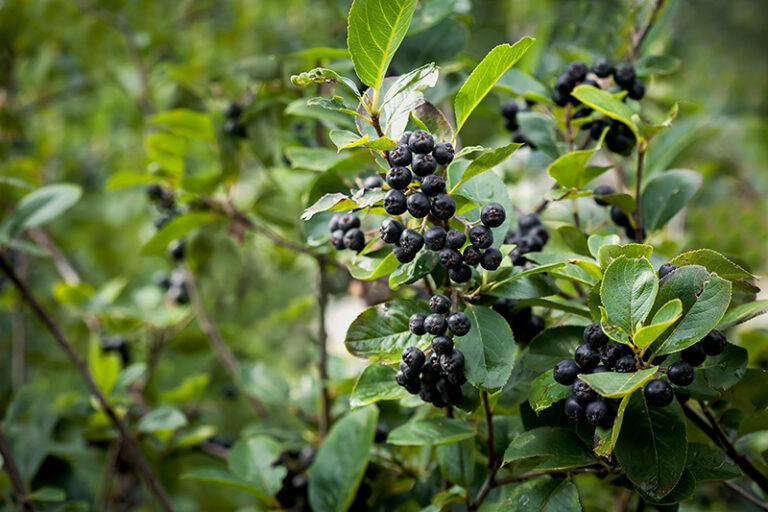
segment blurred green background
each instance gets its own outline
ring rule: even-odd
[[[347,0],[236,1],[232,0],[0,0],[0,217],[31,187],[65,181],[82,185],[85,195],[71,211],[48,227],[49,235],[83,280],[80,286],[65,286],[50,259],[18,254],[16,264],[53,309],[83,355],[90,337],[82,316],[96,313],[106,333],[128,336],[133,362],[147,362],[143,395],[150,405],[170,401],[183,409],[193,427],[211,427],[220,441],[234,440],[245,432],[267,432],[294,446],[315,440],[309,426],[316,418],[316,379],[307,369],[315,361],[316,271],[313,260],[272,245],[266,238],[250,234],[239,244],[222,223],[205,227],[188,242],[206,308],[242,362],[268,382],[253,384],[282,410],[278,420],[294,430],[254,422],[245,398],[235,393],[194,320],[183,323],[184,312],[162,306],[162,294],[152,282],[157,272],[173,268],[166,258],[140,255],[141,245],[153,235],[155,216],[142,187],[115,187],[116,172],[153,170],[146,139],[157,129],[147,121],[152,114],[179,107],[208,112],[220,129],[223,108],[231,101],[245,102],[249,138],[234,148],[239,172],[227,186],[237,203],[291,240],[302,240],[299,218],[312,172],[290,168],[286,148],[318,144],[314,114],[303,107],[306,92],[290,85],[289,77],[318,65],[318,55],[304,50],[317,47],[345,49]],[[685,214],[651,239],[665,257],[700,246],[719,250],[760,276],[768,271],[768,32],[768,3],[760,0],[671,0],[643,47],[643,55],[672,55],[681,63],[671,74],[653,78],[643,107],[649,118],[661,121],[675,101],[681,105],[677,120],[649,147],[649,173],[664,168],[690,168],[704,174],[704,184]],[[426,96],[439,106],[459,86],[470,69],[492,46],[531,34],[538,41],[518,67],[549,86],[570,60],[606,57],[622,63],[632,27],[647,14],[651,1],[511,0],[440,0],[424,3],[390,69],[395,75],[433,60],[443,67],[443,82]],[[38,484],[64,487],[69,498],[93,502],[100,489],[104,454],[109,442],[100,417],[92,414],[78,380],[40,326],[18,308],[6,285],[1,294],[0,345],[5,356],[0,362],[0,400],[5,411],[4,425],[16,443],[23,474]],[[229,510],[248,503],[248,499],[175,479],[179,473],[200,464],[207,454],[149,442],[154,461],[186,510]],[[520,211],[528,211],[550,185],[544,160],[527,151],[505,164],[504,172]],[[497,110],[510,93],[498,89],[483,103],[463,132],[462,144],[496,146],[509,139]],[[353,309],[376,296],[375,288],[350,288],[347,275],[333,272],[330,289],[337,295],[332,337],[337,344]],[[220,153],[192,146],[183,161],[191,183],[204,191],[221,173]],[[339,396],[348,393],[358,368],[335,347],[332,370]],[[12,368],[11,346],[19,328],[27,341],[24,374]],[[121,292],[99,310],[89,310],[77,294],[109,293],[110,288]],[[352,74],[347,60],[321,59],[332,68]],[[169,395],[195,376],[206,382],[200,387]],[[137,501],[135,485],[124,481],[126,507]],[[755,345],[768,339],[765,329],[748,333]],[[346,410],[346,398],[335,401],[335,412]],[[340,298],[351,290],[358,302]]]

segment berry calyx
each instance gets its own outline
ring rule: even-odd
[[[637,361],[635,357],[630,355],[626,355],[619,358],[616,362],[615,368],[617,373],[632,373],[637,371]]]
[[[573,383],[572,388],[572,395],[583,404],[586,404],[595,399],[597,396],[596,392],[584,381],[580,379],[576,378]]]
[[[464,250],[463,255],[464,263],[471,266],[475,266],[481,262],[483,255],[482,250],[473,245],[468,245]]]
[[[410,228],[404,230],[400,236],[399,245],[405,251],[414,255],[422,249],[424,245],[424,239],[422,235],[416,231]]]

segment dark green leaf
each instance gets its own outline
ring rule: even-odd
[[[498,508],[496,512],[578,512],[582,510],[577,487],[571,482],[567,480],[550,478],[545,476],[524,482],[512,488],[511,492],[504,498]]]
[[[379,305],[367,308],[352,322],[347,331],[345,342],[348,351],[356,356],[384,363],[393,363],[399,361],[404,348],[408,346],[418,346],[423,349],[427,348],[430,342],[427,336],[421,337],[414,335],[410,332],[408,323],[410,316],[416,313],[430,313],[424,301],[416,301],[397,299]]]
[[[688,447],[688,451],[686,467],[692,474],[697,481],[726,480],[741,477],[741,472],[738,467],[727,459],[723,451],[719,448],[699,443],[690,443]]]
[[[699,249],[681,254],[671,260],[670,263],[681,265],[699,265],[704,266],[707,270],[733,282],[734,289],[750,293],[756,293],[760,290],[748,281],[756,278],[744,269],[721,254],[710,249]]]
[[[538,413],[540,411],[548,408],[553,404],[570,396],[572,391],[570,386],[565,386],[554,381],[553,374],[553,369],[549,369],[548,371],[540,375],[531,383],[528,398],[529,403],[534,411]]]
[[[437,459],[440,465],[440,470],[443,477],[453,484],[468,488],[472,482],[474,477],[474,440],[469,439],[462,441],[445,445],[441,445],[436,448],[436,453]]]
[[[522,360],[523,365],[537,372],[544,372],[552,369],[557,362],[564,359],[572,359],[575,349],[583,343],[583,326],[559,326],[547,329],[532,339],[528,346],[528,350]]]
[[[382,400],[392,400],[402,398],[408,396],[408,392],[402,387],[395,382],[395,377],[396,371],[390,367],[377,363],[373,363],[365,368],[356,381],[355,386],[350,397],[350,408],[355,409]]]
[[[655,367],[631,373],[623,373],[607,372],[591,374],[583,374],[578,376],[600,395],[609,398],[619,398],[628,395],[656,376],[658,369]]]
[[[394,445],[415,446],[425,446],[449,444],[474,437],[475,433],[472,428],[460,420],[451,418],[437,417],[433,418],[412,420],[392,430],[387,438],[387,442]]]
[[[181,108],[160,113],[149,119],[152,124],[164,126],[173,133],[180,136],[192,139],[214,141],[214,133],[212,124],[209,116],[203,113]]]
[[[504,455],[504,463],[531,458],[536,458],[538,463],[536,470],[554,470],[585,466],[595,463],[595,459],[586,448],[576,434],[571,430],[563,428],[539,427],[521,434],[514,439],[507,448]]]
[[[768,313],[768,300],[758,300],[742,304],[731,309],[722,319],[718,325],[718,330],[726,330],[738,325],[746,322],[763,314]]]
[[[582,230],[575,226],[566,224],[555,228],[567,246],[576,253],[589,257],[591,255],[587,242],[587,236]],[[601,277],[596,276],[596,280]]]
[[[233,475],[224,469],[216,467],[201,467],[180,475],[180,480],[191,480],[212,483],[222,486],[247,492],[261,498],[263,494],[260,488],[253,484],[243,480]]]
[[[678,70],[680,66],[680,59],[667,55],[654,55],[641,58],[634,62],[634,65],[637,76],[665,75],[670,74]]]
[[[659,286],[658,279],[654,270],[650,263],[645,258],[628,258],[624,256],[620,256],[607,267],[603,278],[600,293],[601,299],[611,322],[623,329],[626,333],[633,334],[639,322],[643,322],[652,308]]]
[[[389,286],[392,290],[396,290],[405,285],[413,283],[432,272],[438,263],[438,253],[427,249],[421,251],[413,261],[399,266],[390,274],[389,282]]]
[[[723,353],[717,356],[713,356],[708,357],[704,364],[696,369],[697,376],[702,375],[708,384],[713,388],[719,391],[724,391],[735,385],[744,376],[748,360],[748,352],[743,348],[729,343]]]
[[[696,172],[682,169],[673,169],[653,176],[648,182],[643,190],[641,198],[641,211],[643,219],[643,226],[650,231],[654,231],[662,227],[677,213],[686,206],[688,202],[700,187],[702,183],[702,175]]]

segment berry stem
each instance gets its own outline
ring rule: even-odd
[[[27,493],[23,480],[19,471],[9,444],[4,432],[0,428],[0,454],[3,460],[3,468],[6,472],[10,481],[12,489],[21,510],[25,512],[33,512],[34,509],[28,500]]]
[[[118,431],[120,436],[135,467],[147,485],[159,500],[163,509],[167,512],[175,511],[164,489],[142,454],[136,441],[129,432],[128,428],[108,401],[97,384],[87,364],[75,350],[73,346],[64,335],[55,320],[42,306],[33,295],[25,283],[21,281],[2,255],[0,255],[0,268],[9,278],[21,294],[22,298],[26,302],[49,331],[57,342],[66,353],[75,367],[79,371],[89,390],[95,397],[100,406]]]
[[[643,243],[643,228],[641,212],[641,187],[645,150],[638,149],[637,164],[637,170],[635,190],[635,210],[634,214],[635,218],[635,240],[639,243]]]

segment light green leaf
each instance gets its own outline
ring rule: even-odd
[[[592,171],[587,171],[587,163],[595,152],[599,147],[593,149],[572,151],[560,157],[550,164],[547,170],[549,175],[563,187],[568,188],[580,189],[587,183],[609,168],[591,168],[598,170]]]
[[[620,242],[620,237],[617,235],[595,235],[597,234],[589,236],[587,243],[591,254],[594,258],[598,258],[600,248],[605,245],[618,245]]]
[[[42,225],[60,217],[64,212],[75,204],[80,198],[83,190],[78,185],[61,183],[41,187],[26,195],[20,200],[15,209],[0,228],[0,232],[6,233],[11,237],[24,230]]]
[[[659,286],[658,279],[651,264],[645,258],[628,258],[624,255],[616,259],[606,268],[600,291],[601,300],[611,321],[627,333],[634,334],[637,325],[645,320],[653,305]]]
[[[605,270],[612,261],[621,256],[625,256],[628,258],[649,258],[653,251],[653,246],[642,244],[631,243],[623,245],[607,244],[600,247],[598,251],[598,264]]]
[[[568,247],[575,252],[581,255],[589,257],[590,255],[589,249],[587,243],[587,236],[581,229],[573,225],[567,224],[556,227],[558,233]]]
[[[472,112],[479,104],[505,72],[509,69],[521,58],[534,42],[533,38],[525,37],[517,41],[514,45],[504,44],[497,46],[491,50],[472,72],[456,95],[454,106],[457,122],[454,139]]]
[[[548,371],[540,375],[531,383],[528,398],[529,403],[532,409],[537,413],[548,408],[555,403],[570,396],[572,392],[571,387],[560,384],[553,380],[553,369],[549,369]]]
[[[583,374],[578,377],[586,383],[599,394],[607,398],[619,398],[627,395],[631,393],[653,378],[656,374],[658,369],[654,367],[632,373],[625,373],[607,372],[591,374]]]
[[[142,255],[162,254],[171,242],[184,236],[193,230],[218,219],[219,215],[213,212],[195,212],[193,211],[174,218],[164,226],[148,241],[144,245],[141,250]]]
[[[355,386],[350,397],[350,406],[353,410],[366,405],[382,400],[393,400],[402,398],[408,396],[408,392],[402,387],[395,382],[395,370],[391,367],[376,363],[373,363],[365,368],[356,381]]]
[[[30,493],[27,497],[28,501],[53,503],[64,501],[66,498],[66,493],[61,489],[53,487],[41,487]]]
[[[397,290],[404,286],[415,282],[432,272],[438,264],[438,252],[427,250],[422,250],[413,261],[399,266],[390,274],[389,281],[389,287],[393,290]]]
[[[158,125],[164,126],[173,133],[180,136],[192,139],[213,141],[215,137],[210,117],[203,113],[181,108],[164,112],[157,114],[150,119],[150,123]]]
[[[434,87],[437,81],[439,75],[437,66],[433,63],[429,63],[414,70],[398,77],[387,90],[383,98],[381,106],[383,108],[398,95],[405,94],[410,91],[420,91],[429,87]]]
[[[179,478],[182,480],[191,480],[216,484],[228,488],[244,491],[259,497],[264,496],[260,488],[233,475],[224,469],[216,467],[201,467],[183,474]]]
[[[388,436],[387,442],[394,445],[415,446],[429,446],[449,444],[474,437],[476,432],[468,425],[457,419],[451,418],[436,417],[432,418],[412,420],[392,430]]]
[[[331,130],[329,133],[331,140],[338,149],[338,151],[345,149],[350,149],[356,147],[363,146],[374,149],[386,150],[391,149],[396,145],[395,141],[387,137],[383,137],[373,140],[369,140],[368,134],[360,137],[359,134],[346,130]]]
[[[88,366],[99,388],[105,395],[109,395],[119,376],[121,368],[120,356],[116,353],[102,352],[99,341],[95,337],[90,340],[88,355]]]
[[[178,408],[168,405],[163,405],[151,411],[142,417],[138,424],[138,431],[148,433],[153,433],[165,431],[172,431],[187,425],[187,418]]]
[[[473,177],[498,165],[505,160],[517,149],[523,145],[518,143],[511,143],[511,144],[487,151],[481,154],[474,159],[464,171],[460,180],[451,188],[451,193],[455,192],[460,185]]]
[[[768,313],[768,300],[758,300],[742,304],[731,309],[722,319],[716,328],[722,331],[726,330],[732,327],[746,322],[763,314]]]
[[[568,263],[576,265],[589,273],[593,277],[599,282],[602,278],[602,269],[596,264],[590,261],[584,260],[570,259],[572,260],[567,260]]]
[[[668,302],[657,311],[651,323],[643,327],[636,332],[633,340],[635,345],[642,349],[646,349],[663,333],[675,322],[682,316],[682,302],[678,299],[673,299]]]
[[[416,0],[355,0],[349,10],[347,43],[356,73],[362,82],[376,90],[380,88],[389,65],[397,49],[400,45],[408,30],[417,2]]]
[[[588,85],[579,85],[573,90],[571,94],[586,105],[601,112],[611,118],[621,122],[630,128],[640,142],[643,139],[632,121],[633,112],[627,105],[607,92]]]
[[[275,495],[280,489],[287,471],[284,465],[274,464],[281,454],[281,445],[268,436],[259,436],[251,438],[239,440],[228,453],[228,462],[230,471],[237,477],[252,484],[262,492],[262,499],[267,499]]]
[[[595,446],[594,451],[598,456],[605,457],[609,457],[613,452],[623,424],[624,413],[632,395],[625,395],[622,399],[619,405],[613,424],[611,428],[597,427],[595,431]]]
[[[680,59],[667,55],[654,55],[643,57],[635,61],[634,65],[637,76],[641,77],[655,75],[665,75],[670,74],[678,70],[681,64]]]
[[[732,281],[734,289],[750,293],[756,293],[760,290],[749,281],[756,277],[721,254],[711,249],[699,249],[680,254],[669,262],[680,266],[689,265],[700,265],[705,267],[709,271],[717,274],[721,277]]]

